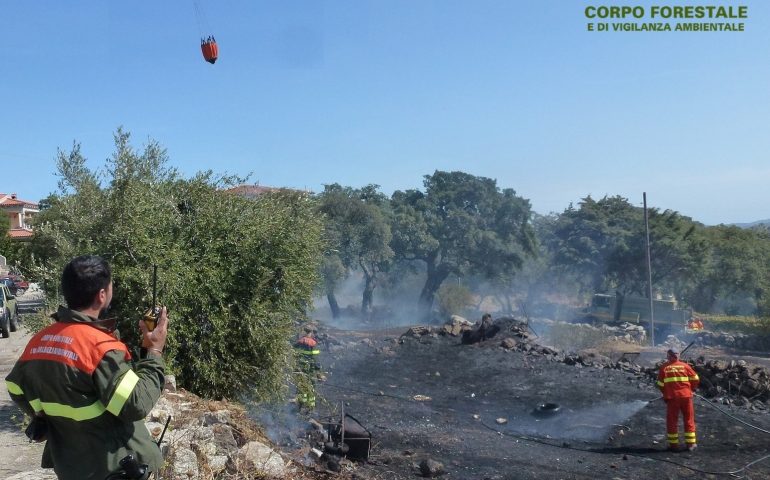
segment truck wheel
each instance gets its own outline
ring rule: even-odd
[[[8,338],[9,336],[9,318],[10,316],[7,310],[4,313],[3,318],[0,318],[0,335],[4,338]]]
[[[16,332],[18,328],[18,311],[17,308],[13,316],[10,315],[10,311],[8,316],[9,318],[9,322],[10,332]]]

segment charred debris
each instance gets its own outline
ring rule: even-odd
[[[362,335],[356,342],[387,357],[397,355],[398,349],[405,346],[418,349],[436,342],[453,344],[460,348],[500,349],[580,368],[605,369],[620,371],[652,391],[662,357],[643,366],[635,362],[639,352],[628,351],[613,359],[595,349],[568,351],[541,344],[541,338],[529,322],[520,321],[513,317],[501,317],[488,322],[474,324],[458,316],[453,316],[446,324],[438,326],[412,326],[398,337],[390,336],[383,342],[372,341],[372,335]],[[335,407],[333,415],[310,421],[305,450],[306,461],[320,471],[341,472],[347,462],[366,462],[379,441],[365,425],[373,420],[366,418],[367,412],[346,412],[344,402]],[[701,377],[701,394],[715,403],[745,408],[757,412],[766,412],[770,399],[770,377],[765,367],[753,366],[742,360],[708,360],[702,356],[683,359],[690,362]],[[631,324],[620,327],[602,327],[609,336],[640,350],[645,337],[643,328]],[[414,474],[425,477],[439,476],[444,472],[444,465],[428,457],[413,464]],[[325,340],[325,351],[332,357],[336,351],[349,348],[350,344],[338,339],[334,331],[321,326],[321,335]],[[549,418],[560,414],[559,398],[553,398],[536,406],[532,412],[533,418]],[[698,348],[691,352],[700,352],[722,342],[712,333],[704,332],[694,337],[686,339]],[[687,344],[670,334],[665,343],[683,348]],[[418,402],[432,399],[418,395],[411,399]],[[576,324],[574,328],[594,328]],[[325,383],[326,376],[319,381],[319,387]],[[506,419],[498,419],[497,424],[505,423]]]

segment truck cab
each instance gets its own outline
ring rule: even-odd
[[[648,298],[642,296],[599,293],[592,296],[591,301],[585,312],[587,318],[593,323],[601,323],[614,324],[626,322],[637,324],[650,322],[650,302]],[[666,326],[673,331],[684,330],[692,315],[692,310],[679,308],[677,301],[673,295],[660,295],[652,301],[653,307],[654,319],[656,326]]]

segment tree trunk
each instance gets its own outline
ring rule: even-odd
[[[372,312],[373,296],[373,292],[375,288],[375,282],[373,277],[369,275],[365,275],[365,283],[362,298],[361,313],[363,320],[371,320]]]
[[[362,260],[359,260],[359,265],[364,275],[365,284],[362,296],[361,313],[362,319],[366,321],[372,320],[373,308],[373,292],[376,286],[377,276],[376,278],[377,271],[377,267],[373,265],[369,266]]]
[[[447,278],[450,272],[441,266],[435,266],[432,262],[428,262],[427,269],[427,276],[425,284],[421,292],[418,303],[421,316],[426,320],[430,319],[434,298],[436,293],[445,279]]]
[[[335,292],[327,292],[327,298],[331,311],[333,319],[336,319],[340,317],[340,309],[334,293]]]

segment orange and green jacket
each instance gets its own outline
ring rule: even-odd
[[[53,468],[59,480],[103,480],[108,474],[120,470],[119,461],[132,451],[140,463],[148,464],[153,471],[158,471],[163,462],[161,453],[144,424],[144,419],[160,396],[164,381],[164,365],[161,357],[152,357],[132,363],[127,347],[111,335],[92,324],[93,318],[61,306],[53,316],[57,321],[33,336],[5,381],[12,399],[28,414],[45,417],[48,428],[42,463],[43,468]]]
[[[659,370],[657,384],[663,394],[665,400],[677,398],[692,398],[693,392],[699,386],[699,377],[690,365],[677,359],[676,361],[664,363]]]
[[[317,341],[311,337],[307,336],[304,336],[295,342],[295,348],[300,354],[309,355],[316,355],[320,354],[320,350],[317,347]]]

